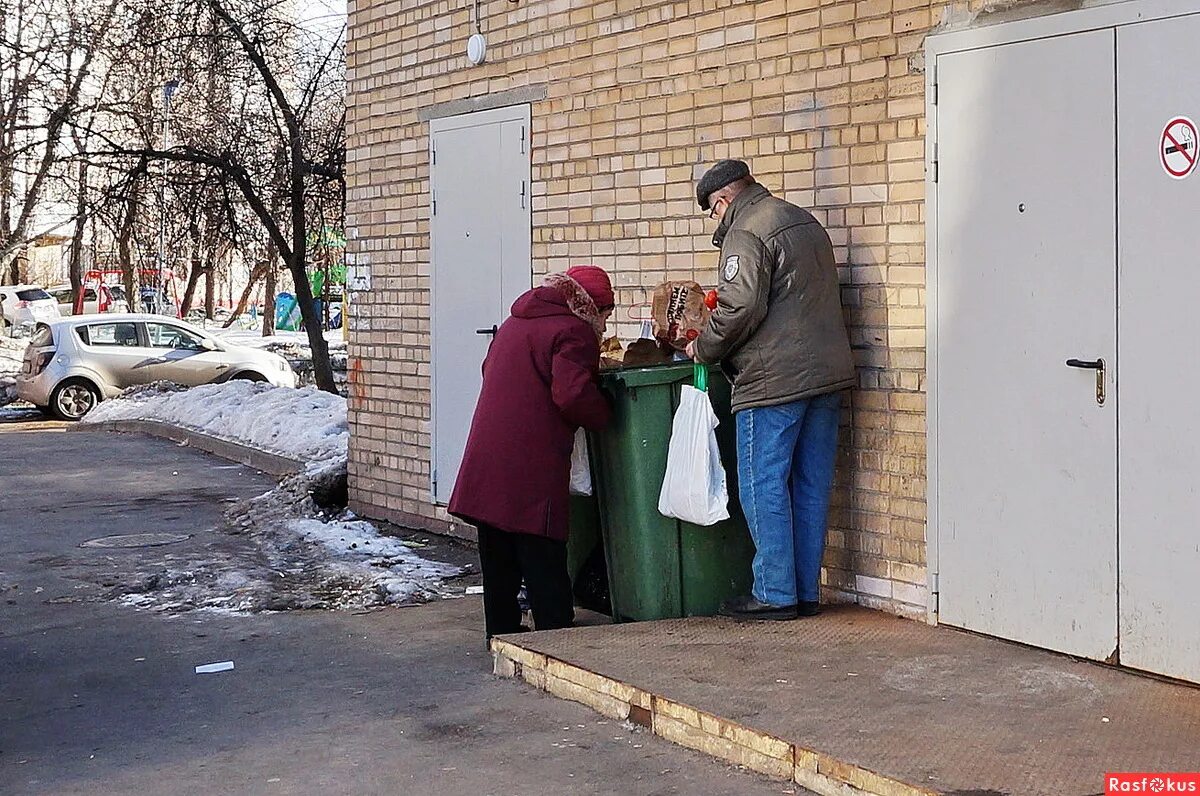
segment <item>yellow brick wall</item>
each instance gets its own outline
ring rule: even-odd
[[[630,308],[646,301],[647,289],[668,278],[716,283],[717,254],[710,241],[714,223],[697,213],[693,180],[708,164],[725,157],[745,158],[766,188],[816,213],[837,246],[847,319],[859,367],[859,386],[848,402],[829,542],[826,583],[832,595],[918,617],[925,612],[924,87],[923,41],[945,9],[929,0],[776,0],[663,2],[630,0],[492,0],[480,3],[490,59],[473,68],[463,54],[472,28],[469,3],[440,0],[351,0],[349,44],[349,232],[351,256],[370,259],[374,286],[352,305],[351,498],[356,511],[409,524],[446,530],[450,519],[430,504],[429,209],[428,126],[417,113],[431,105],[531,85],[548,84],[548,99],[532,104],[533,260],[536,274],[590,261],[611,270],[618,288],[618,332],[636,337]]]

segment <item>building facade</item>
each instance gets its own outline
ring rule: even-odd
[[[1155,468],[1191,421],[1151,428],[1156,409],[1127,381],[1138,365],[1155,361],[1148,338],[1116,337],[1117,315],[1143,302],[1123,240],[1163,247],[1156,262],[1185,261],[1200,245],[1186,222],[1164,235],[1153,219],[1200,200],[1192,170],[1200,95],[1191,84],[1164,88],[1149,77],[1184,55],[1187,35],[1200,34],[1200,5],[1194,0],[1134,0],[1122,3],[946,3],[927,0],[580,0],[488,0],[351,0],[349,42],[348,260],[359,277],[351,311],[350,486],[354,510],[410,526],[456,531],[441,507],[473,399],[467,387],[486,347],[470,337],[502,319],[504,302],[547,273],[592,262],[613,272],[618,294],[617,330],[625,341],[637,336],[649,292],[667,278],[718,281],[712,222],[697,210],[693,181],[718,158],[744,158],[767,189],[815,213],[835,242],[859,384],[847,399],[824,579],[828,597],[952,624],[1090,657],[1200,680],[1200,630],[1185,595],[1160,591],[1164,569],[1185,578],[1200,554],[1177,522],[1135,500],[1163,480]],[[1120,403],[1145,408],[1145,429],[1117,423],[1117,356],[1125,363]],[[1063,153],[1074,139],[1097,157],[1080,166]],[[1080,368],[1095,376],[1094,393],[1078,394]],[[483,60],[466,55],[474,34],[487,43]],[[1098,261],[1102,272],[1068,271]],[[1168,317],[1147,309],[1146,325]]]

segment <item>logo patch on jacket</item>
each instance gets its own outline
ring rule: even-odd
[[[740,256],[735,254],[728,257],[725,262],[723,269],[723,276],[726,281],[732,281],[737,275],[740,269]]]

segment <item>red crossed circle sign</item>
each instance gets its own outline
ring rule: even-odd
[[[1183,179],[1189,176],[1196,167],[1199,155],[1198,148],[1200,141],[1195,123],[1186,117],[1174,117],[1164,128],[1160,142],[1160,154],[1163,167],[1169,176],[1176,179]]]

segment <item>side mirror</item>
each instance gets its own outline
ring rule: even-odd
[[[220,350],[218,346],[214,341],[207,339],[203,339],[201,343],[201,348],[206,351],[215,351]]]

